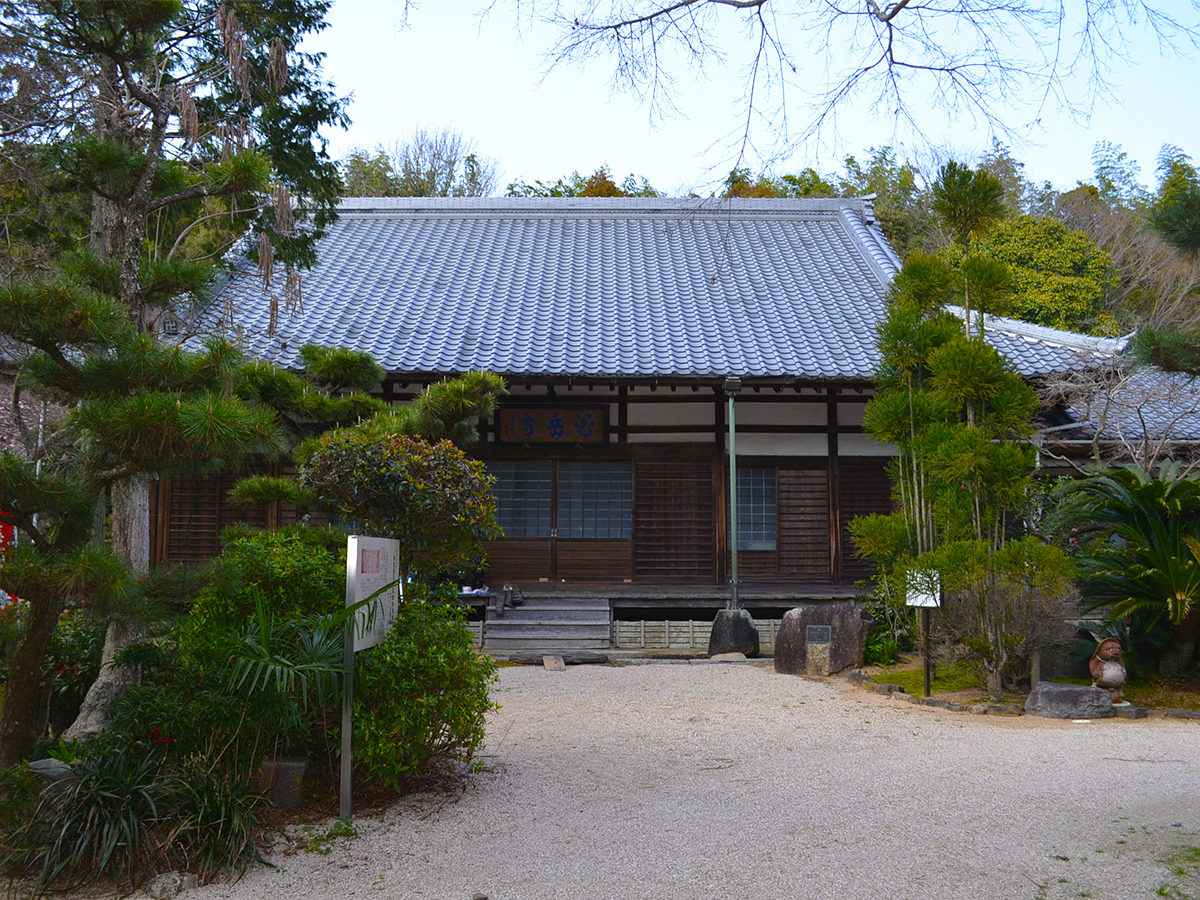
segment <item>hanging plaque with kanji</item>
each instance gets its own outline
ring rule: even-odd
[[[499,414],[499,439],[505,442],[555,444],[602,443],[607,441],[606,419],[607,407],[532,407],[528,408],[502,408]]]

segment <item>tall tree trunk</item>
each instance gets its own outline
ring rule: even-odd
[[[86,740],[100,733],[108,723],[117,700],[139,680],[136,667],[114,665],[115,658],[125,648],[141,640],[145,633],[144,623],[118,614],[107,628],[99,675],[87,692],[76,720],[62,735],[66,740]],[[114,552],[125,562],[132,574],[142,575],[149,571],[149,514],[150,480],[143,477],[136,477],[114,484],[112,490],[112,543]]]
[[[57,597],[52,599],[28,599],[29,613],[13,654],[9,661],[8,679],[3,711],[0,715],[0,768],[6,768],[25,760],[39,734],[35,720],[40,694],[42,664],[64,606],[63,600]]]
[[[1198,627],[1200,623],[1200,611],[1193,611],[1178,625],[1171,626],[1171,644],[1164,651],[1160,659],[1160,670],[1163,675],[1170,677],[1185,676],[1194,673],[1193,665],[1195,657]]]

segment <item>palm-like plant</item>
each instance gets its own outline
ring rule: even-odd
[[[1144,611],[1150,625],[1164,619],[1175,629],[1178,656],[1184,665],[1190,662],[1194,649],[1197,614],[1200,610],[1200,479],[1180,476],[1179,465],[1168,462],[1155,476],[1132,464],[1064,487],[1059,493],[1064,502],[1056,518],[1059,532],[1071,528],[1087,541],[1078,561],[1085,575],[1084,592],[1096,607],[1109,607],[1114,619]]]

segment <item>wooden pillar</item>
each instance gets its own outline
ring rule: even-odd
[[[840,495],[840,481],[837,390],[830,387],[827,392],[827,404],[828,489],[830,557],[830,574],[832,583],[836,585],[842,583],[842,549]]]
[[[618,389],[618,406],[617,431],[617,439],[618,443],[623,445],[628,443],[628,387],[623,385]]]

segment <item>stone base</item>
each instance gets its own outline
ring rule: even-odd
[[[303,800],[303,782],[307,769],[308,761],[307,757],[283,757],[264,760],[255,788],[267,794],[267,799],[278,809],[293,809],[299,807]]]
[[[711,630],[708,652],[710,658],[717,655],[732,653],[742,653],[749,658],[758,657],[760,650],[758,630],[748,610],[742,609],[725,609],[718,611]]]
[[[1041,682],[1031,692],[1024,706],[1025,712],[1045,717],[1069,719],[1089,719],[1113,717],[1115,713],[1112,701],[1108,691],[1097,687]]]

